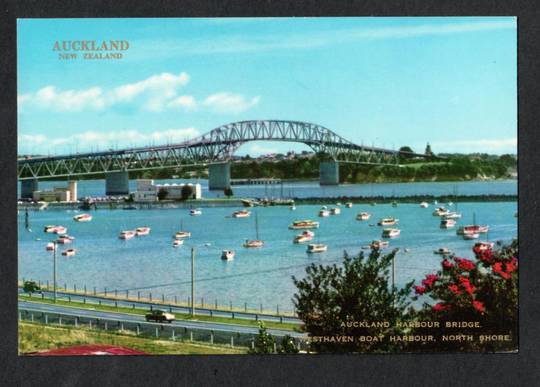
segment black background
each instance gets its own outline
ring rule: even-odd
[[[540,258],[533,251],[539,225],[538,210],[538,187],[540,138],[537,134],[540,121],[540,111],[537,79],[540,68],[538,57],[540,13],[535,1],[418,1],[298,1],[291,3],[276,1],[55,1],[0,1],[0,153],[1,157],[0,212],[0,349],[0,385],[15,386],[51,385],[60,386],[116,386],[120,385],[143,386],[181,385],[192,386],[223,385],[378,385],[495,385],[531,386],[540,384],[538,347],[540,334],[538,289],[540,282]],[[17,148],[16,111],[16,18],[119,17],[175,17],[246,16],[518,16],[519,122],[518,154],[519,159],[520,319],[519,350],[518,354],[455,354],[340,355],[204,356],[22,357],[17,356],[17,263],[16,166]]]

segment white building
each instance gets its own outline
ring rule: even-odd
[[[160,191],[167,191],[166,200],[178,200],[182,199],[182,190],[184,186],[191,186],[193,192],[190,199],[202,199],[202,189],[200,183],[194,184],[190,183],[184,184],[154,184],[154,181],[150,179],[141,179],[137,181],[137,191],[133,193],[133,197],[134,201],[154,201],[158,200],[158,195]]]
[[[71,193],[69,188],[55,187],[54,190],[39,190],[33,192],[33,200],[36,201],[55,202],[53,201],[64,202],[71,202]]]

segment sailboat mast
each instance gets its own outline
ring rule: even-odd
[[[258,218],[258,213],[256,213],[255,216],[256,233],[256,240],[259,240],[259,235]]]

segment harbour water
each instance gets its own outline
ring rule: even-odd
[[[390,240],[390,246],[402,248],[396,259],[397,284],[401,285],[413,279],[421,280],[424,275],[439,268],[441,257],[433,254],[434,248],[447,247],[461,257],[471,257],[473,241],[466,241],[456,235],[455,229],[439,229],[440,218],[431,215],[435,205],[423,210],[418,204],[403,204],[393,207],[388,203],[374,206],[356,205],[351,209],[343,207],[340,215],[323,218],[316,217],[321,205],[299,205],[295,212],[286,207],[252,208],[252,217],[240,219],[230,217],[235,208],[204,208],[201,216],[191,217],[187,209],[100,210],[91,212],[93,220],[87,223],[77,223],[71,218],[79,212],[72,210],[50,210],[30,213],[31,232],[25,231],[23,211],[19,215],[19,277],[52,282],[52,253],[45,250],[45,245],[55,235],[42,232],[45,225],[60,224],[68,227],[68,233],[77,239],[69,246],[79,250],[74,258],[58,255],[58,283],[62,285],[93,288],[137,292],[146,298],[150,292],[156,297],[166,296],[186,300],[190,292],[191,259],[190,248],[196,246],[196,291],[197,303],[204,297],[205,302],[242,307],[258,308],[261,303],[265,309],[291,310],[295,288],[290,276],[303,277],[307,265],[311,263],[331,264],[341,262],[344,250],[354,255],[373,239],[380,239],[382,227],[374,225],[382,217],[399,217],[400,238]],[[517,202],[458,203],[458,211],[464,215],[457,225],[471,224],[475,215],[477,223],[490,225],[489,241],[509,241],[517,236]],[[373,188],[373,195],[440,194],[451,194],[456,183],[412,183],[381,185]],[[305,245],[292,244],[292,239],[299,231],[288,230],[288,224],[297,219],[313,219],[322,223],[313,241],[328,244],[328,252],[308,255]],[[459,194],[516,194],[516,180],[507,182],[458,183]],[[357,196],[371,194],[369,186],[345,186],[333,187],[335,195],[307,182],[292,187],[295,196],[342,196],[353,190]],[[260,236],[266,243],[261,249],[246,249],[241,246],[246,238],[255,239],[255,210],[258,214]],[[151,227],[151,234],[126,241],[118,239],[119,232],[141,226]],[[182,228],[193,234],[180,248],[172,248],[173,234]],[[264,187],[245,186],[235,188],[236,195],[259,196]],[[229,262],[221,261],[220,256],[223,249],[236,250],[236,258]],[[369,221],[355,221],[355,215],[363,210],[373,214]],[[96,186],[80,196],[89,195],[102,182],[87,182]]]

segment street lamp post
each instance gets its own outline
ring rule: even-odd
[[[193,317],[195,314],[194,302],[195,298],[195,249],[193,246],[191,249],[191,316]]]
[[[53,297],[54,303],[56,303],[57,297],[57,260],[56,256],[57,248],[57,240],[53,241],[53,285],[54,293]]]

